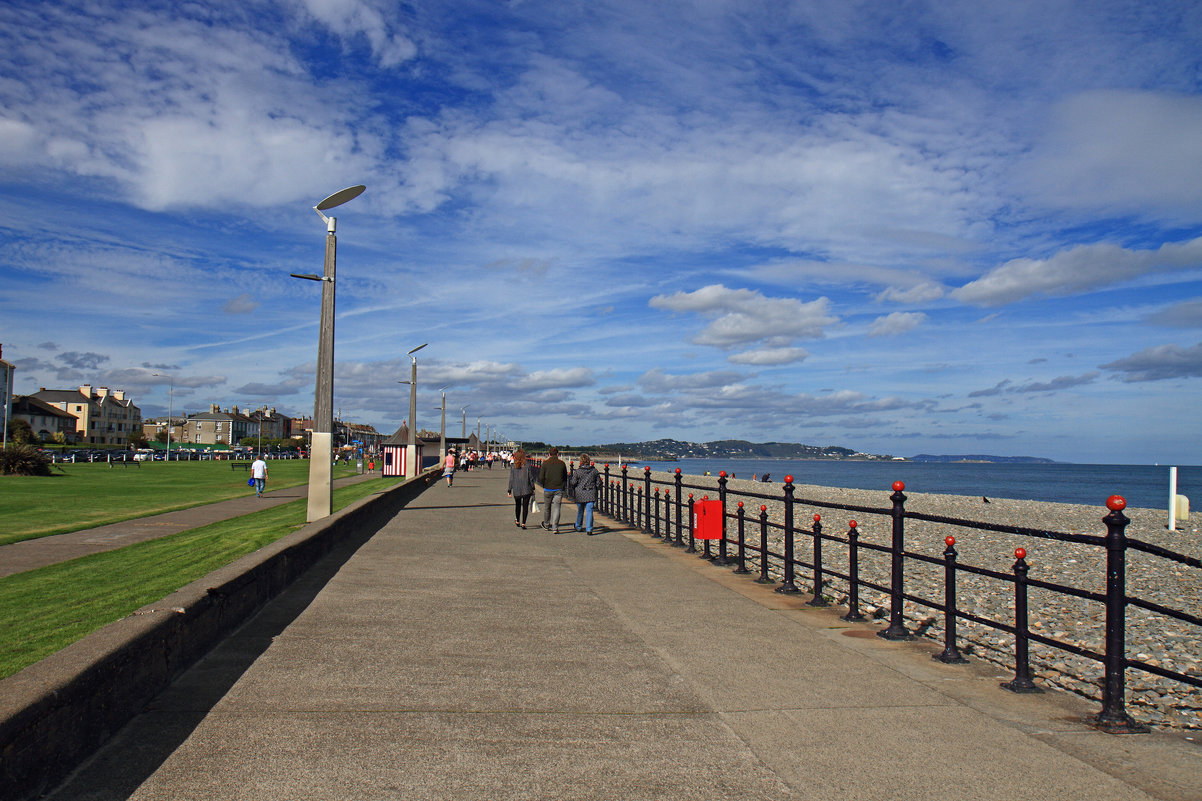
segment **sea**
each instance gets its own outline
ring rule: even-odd
[[[793,475],[793,483],[879,491],[888,494],[894,481],[904,481],[907,492],[948,494],[1091,505],[1103,508],[1110,495],[1121,495],[1132,508],[1168,509],[1170,471],[1168,466],[1053,463],[944,463],[836,460],[754,459],[684,459],[675,461],[636,463],[671,472],[679,467],[684,475],[704,475],[707,471],[716,476],[722,470],[743,480],[770,474],[772,483],[782,483],[786,475]],[[1202,466],[1178,466],[1177,493],[1190,499],[1191,512],[1202,508]]]

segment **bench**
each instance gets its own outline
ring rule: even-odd
[[[110,470],[114,465],[119,464],[123,467],[134,466],[140,468],[141,466],[141,461],[125,460],[109,460],[108,463]]]
[[[245,470],[249,470],[252,465],[252,462],[231,462],[230,464],[231,470],[241,469]]]

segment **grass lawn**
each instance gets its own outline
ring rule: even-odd
[[[141,467],[111,467],[105,463],[62,464],[63,472],[49,477],[0,476],[0,545],[118,522],[238,497],[251,491],[247,484],[249,470],[231,470],[229,461],[193,461],[189,462],[143,462]],[[309,460],[270,460],[268,486],[273,489],[307,484]],[[334,478],[354,474],[356,470],[353,464],[334,468]]]
[[[283,505],[161,538],[1,578],[0,582],[0,678],[4,678],[78,640],[93,631],[167,595],[217,569],[304,526],[306,502],[300,499]],[[404,479],[380,477],[334,490],[333,507],[338,509],[395,485]],[[307,467],[307,462],[297,460],[297,464]]]

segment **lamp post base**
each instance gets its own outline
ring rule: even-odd
[[[313,522],[329,516],[332,511],[332,433],[313,432],[310,451],[309,480],[306,521]]]

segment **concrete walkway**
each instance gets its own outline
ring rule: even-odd
[[[833,610],[815,610],[638,533],[611,528],[596,536],[515,529],[503,471],[459,473],[453,488],[435,484],[355,553],[334,554],[190,671],[50,797],[59,801],[230,799],[488,799],[1006,799],[1202,799],[1202,750],[1176,735],[1112,736],[1093,731],[1078,721],[1097,707],[1060,694],[1014,696],[996,686],[1008,676],[988,665],[948,666],[929,659],[934,646],[885,642],[870,624],[846,625]]]
[[[250,487],[244,496],[185,509],[62,534],[22,541],[0,546],[0,577],[14,574],[104,551],[113,550],[139,542],[155,539],[293,501],[308,496],[308,484],[267,491],[258,499]],[[378,473],[366,473],[333,480],[336,487],[380,477]]]

